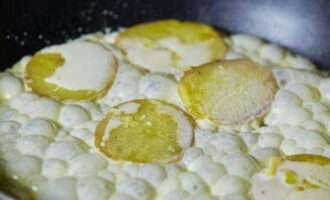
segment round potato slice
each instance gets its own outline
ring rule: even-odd
[[[259,200],[267,199],[272,200],[284,199],[293,200],[325,200],[329,198],[330,194],[330,159],[319,155],[301,154],[293,155],[287,156],[283,159],[279,158],[275,158],[271,159],[266,169],[253,177],[251,183],[252,183],[251,192],[254,199]],[[273,173],[267,173],[271,171]]]
[[[186,105],[189,112],[196,118],[207,118],[219,124],[231,125],[238,124],[252,120],[265,113],[270,105],[278,88],[276,81],[270,69],[262,66],[248,59],[234,59],[236,60],[217,61],[193,68],[185,73],[179,84],[179,93],[182,100]]]
[[[193,125],[191,119],[179,107],[156,100],[135,100],[115,106],[108,114],[98,125],[95,132],[95,144],[98,149],[107,156],[116,160],[122,160],[141,163],[167,163],[172,162],[180,158],[185,149],[192,144],[193,134]]]
[[[26,84],[35,92],[41,95],[51,97],[62,101],[67,100],[75,101],[80,100],[94,100],[103,96],[112,85],[117,69],[117,62],[112,53],[96,43],[83,41],[76,41],[70,43],[48,47],[36,53],[28,63],[26,67],[24,76]]]
[[[175,20],[164,20],[140,24],[127,29],[120,33],[116,39],[116,44],[125,51],[127,60],[134,64],[154,72],[171,73],[175,73],[189,67],[195,66],[215,60],[224,58],[227,48],[221,36],[212,28],[206,25],[192,22],[183,22]]]

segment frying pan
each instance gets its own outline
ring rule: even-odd
[[[234,33],[246,33],[255,35],[283,46],[312,60],[322,69],[330,69],[330,27],[330,1],[324,0],[55,0],[50,1],[40,0],[0,0],[0,70],[10,67],[13,63],[26,54],[30,54],[47,45],[63,42],[70,38],[74,38],[82,34],[103,30],[107,27],[115,28],[128,26],[145,21],[168,18],[197,21],[213,25],[219,29]]]
[[[330,70],[330,32],[330,1],[324,0],[83,0],[54,0],[50,1],[40,0],[0,0],[0,72],[9,67],[24,55],[31,54],[45,46],[64,42],[69,39],[77,37],[81,34],[104,30],[108,27],[115,29],[121,27],[126,27],[141,22],[161,19],[176,18],[174,19],[197,21],[213,25],[216,28],[229,33],[245,33],[258,36],[266,40],[283,46],[312,60],[320,69]],[[0,199],[5,198],[0,193]]]

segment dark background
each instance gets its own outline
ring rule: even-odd
[[[211,24],[220,29],[235,33],[239,32],[253,34],[286,47],[311,59],[321,68],[330,69],[330,25],[330,1],[324,0],[152,0],[47,0],[0,0],[0,70],[9,67],[16,61],[26,54],[30,54],[47,45],[63,42],[70,38],[74,38],[82,34],[102,30],[106,27],[125,27],[139,22],[167,18],[198,21]]]

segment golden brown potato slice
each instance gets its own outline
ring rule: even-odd
[[[172,162],[180,158],[185,149],[192,144],[193,134],[193,125],[191,119],[179,107],[156,100],[135,100],[118,105],[112,109],[104,119],[99,123],[95,132],[95,144],[98,149],[107,156],[116,160],[122,160],[143,163],[165,163]]]
[[[119,34],[116,40],[116,44],[126,52],[126,57],[131,63],[145,68],[151,71],[167,73],[175,73],[188,67],[195,66],[208,62],[223,58],[227,48],[221,36],[212,28],[206,25],[192,22],[183,22],[175,20],[165,20],[161,21],[157,21],[136,25],[125,30]]]
[[[262,66],[248,59],[238,59],[234,60],[217,61],[193,68],[185,73],[179,84],[179,93],[181,98],[186,105],[189,112],[197,118],[208,118],[219,124],[225,124],[229,125],[238,124],[251,120],[261,115],[267,110],[271,103],[278,88],[276,81],[270,69]]]
[[[25,70],[25,82],[33,91],[39,94],[61,100],[70,100],[74,101],[79,100],[94,100],[103,96],[112,85],[117,69],[117,61],[111,52],[107,50],[97,43],[80,41],[48,47],[36,53],[28,63]]]

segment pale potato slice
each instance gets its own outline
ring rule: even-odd
[[[196,66],[219,59],[224,58],[227,48],[222,38],[212,27],[202,24],[191,22],[183,22],[175,20],[162,20],[136,25],[127,29],[120,33],[116,39],[116,45],[123,49],[126,54],[126,58],[132,63],[154,72],[172,73],[176,73],[189,67]]]
[[[189,112],[196,118],[207,118],[219,124],[225,124],[229,125],[238,124],[249,121],[264,114],[270,106],[273,99],[278,88],[276,81],[270,69],[262,66],[248,59],[238,59],[234,60],[217,61],[193,68],[185,73],[179,84],[179,93],[182,100],[186,105]]]
[[[36,93],[63,101],[68,100],[74,101],[79,100],[96,100],[104,95],[112,85],[117,69],[117,63],[116,59],[110,51],[104,48],[99,44],[93,42],[79,41],[48,47],[35,54],[27,64],[24,77],[26,84]]]
[[[179,159],[186,148],[192,144],[193,134],[193,123],[186,113],[178,107],[156,100],[146,100],[135,100],[115,106],[108,114],[98,125],[95,132],[95,144],[98,149],[107,156],[115,160],[122,160],[141,163],[166,163],[175,161]]]
[[[272,159],[266,169],[252,178],[252,186],[251,193],[255,200],[260,200],[266,199],[271,200],[285,199],[292,200],[327,200],[330,195],[330,159],[319,155],[303,154],[299,154],[297,155],[293,155],[287,156],[283,159],[277,158]],[[269,174],[268,171],[273,171],[274,173]]]

